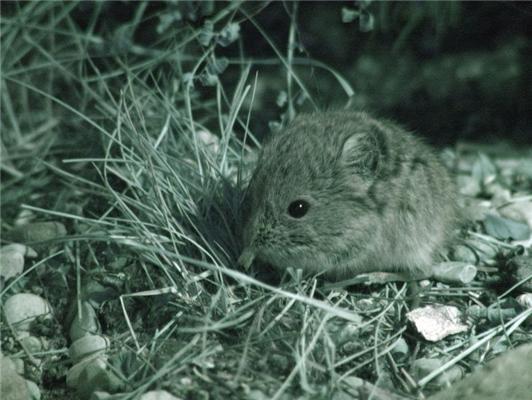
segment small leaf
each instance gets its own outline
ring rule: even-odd
[[[188,73],[183,74],[182,80],[184,85],[184,87],[188,87],[193,88],[194,86],[194,77],[193,73],[188,72]]]
[[[227,58],[223,57],[221,58],[214,58],[208,63],[207,68],[207,72],[210,74],[214,75],[218,75],[224,72],[227,67],[229,63]]]
[[[198,40],[199,42],[202,46],[207,47],[211,42],[214,36],[214,31],[213,33],[214,26],[212,21],[208,20],[206,20],[198,35]]]
[[[350,8],[344,7],[342,9],[342,22],[345,23],[349,23],[353,21],[360,15],[359,11]]]
[[[230,23],[221,30],[217,39],[217,41],[221,46],[225,47],[237,40],[239,37],[240,27],[238,23]]]
[[[205,86],[214,86],[217,84],[218,80],[218,76],[210,73],[206,70],[204,72],[200,74],[199,78],[201,83]]]
[[[159,22],[156,28],[157,33],[160,34],[167,30],[170,26],[172,23],[181,21],[182,17],[181,13],[177,10],[176,10],[171,13],[167,13],[160,16],[159,18]]]
[[[489,235],[502,240],[510,239],[517,240],[525,240],[529,238],[530,234],[530,229],[527,224],[521,223],[505,218],[500,217],[492,214],[488,214],[483,223],[486,231]]]

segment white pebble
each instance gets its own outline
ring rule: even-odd
[[[12,325],[16,331],[25,336],[27,336],[31,323],[38,317],[44,316],[50,319],[51,315],[51,309],[47,301],[36,295],[28,293],[20,293],[12,296],[4,303],[4,310],[6,321]]]
[[[532,293],[525,293],[520,295],[516,298],[516,299],[519,304],[525,309],[532,308]]]
[[[68,387],[77,389],[79,397],[84,398],[90,398],[93,393],[97,391],[107,391],[112,393],[118,391],[123,387],[123,383],[113,372],[108,366],[107,357],[101,354],[87,357],[73,366],[67,373],[66,382]]]
[[[86,358],[72,366],[67,373],[66,379],[66,383],[68,387],[73,388],[78,388],[80,383],[80,377],[82,373],[87,369],[95,374],[100,371],[105,371],[107,367],[107,357],[103,356],[97,353],[96,355]],[[97,388],[94,388],[95,391]]]
[[[140,398],[140,400],[178,400],[178,398],[174,396],[170,393],[164,390],[155,390],[144,393]]]
[[[14,251],[5,251],[3,247],[0,251],[0,275],[6,280],[21,274],[24,269],[24,255],[18,252]]]
[[[417,330],[426,340],[434,342],[438,341],[450,335],[467,331],[469,327],[462,322],[461,314],[458,308],[453,306],[435,305],[430,305],[424,307],[415,309],[406,314],[408,320],[414,324]]]
[[[92,334],[96,334],[100,333],[100,325],[96,313],[94,309],[89,302],[84,301],[81,305],[81,313],[76,315],[73,320],[70,327],[70,338],[73,342],[86,335]]]
[[[22,337],[21,341],[25,348],[26,349],[28,350],[30,354],[38,353],[42,351],[43,345],[40,339],[34,336],[27,336],[23,338]]]
[[[69,349],[69,353],[70,357],[75,364],[85,357],[92,355],[96,353],[103,353],[109,348],[110,342],[108,338],[103,336],[97,335],[85,335],[72,343]]]

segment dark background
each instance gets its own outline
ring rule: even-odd
[[[308,56],[325,62],[341,72],[353,85],[356,92],[354,105],[395,119],[426,136],[435,144],[448,144],[459,140],[489,141],[502,138],[521,143],[532,144],[532,2],[372,2],[365,9],[374,15],[374,29],[369,32],[361,32],[357,22],[342,23],[341,14],[344,7],[357,9],[358,2],[300,2],[297,19],[299,39]],[[257,19],[283,49],[288,37],[290,4],[273,3],[258,15]],[[244,24],[243,36],[246,52],[259,58],[271,53],[269,46],[255,34],[251,24]],[[333,86],[329,77],[312,80],[322,104],[326,107],[338,102],[338,88],[332,91],[327,89]]]
[[[502,138],[520,144],[532,144],[532,2],[433,2],[317,1],[310,2],[244,2],[229,19],[240,23],[240,40],[227,47],[216,49],[216,55],[233,61],[241,57],[254,60],[252,73],[259,72],[259,88],[252,116],[252,130],[260,137],[267,133],[272,121],[282,121],[287,105],[277,105],[279,92],[286,89],[286,71],[279,63],[271,65],[260,61],[278,58],[271,45],[249,19],[250,15],[281,53],[286,56],[291,20],[296,23],[295,50],[294,56],[300,60],[313,59],[326,63],[344,76],[356,90],[350,106],[397,120],[408,128],[428,137],[433,144],[450,144],[460,140],[488,142]],[[230,3],[226,2],[149,2],[140,22],[132,22],[142,2],[81,2],[74,7],[73,18],[82,30],[94,23],[93,34],[108,40],[105,51],[122,53],[132,62],[137,55],[128,53],[131,43],[150,49],[166,50],[183,29],[202,29],[205,22]],[[320,108],[343,107],[347,100],[336,80],[322,69],[306,66],[296,66],[296,71],[302,77]],[[358,11],[373,18],[371,29],[361,29],[359,18],[347,23],[342,22],[342,9]],[[157,29],[161,16],[180,13],[180,19],[162,34]],[[220,77],[225,84],[236,83],[241,71],[234,62]],[[26,2],[2,2],[2,13],[13,14],[26,6]],[[116,64],[105,64],[101,49],[96,49],[94,59],[101,71],[116,69]],[[175,65],[169,62],[163,75],[167,78],[176,74]],[[214,88],[198,88],[206,99],[214,97]],[[296,106],[296,111],[312,110],[307,100]],[[197,44],[196,55],[200,58],[202,47]],[[121,45],[121,38],[129,36],[128,43]],[[296,87],[294,96],[300,95]]]

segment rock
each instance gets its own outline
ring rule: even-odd
[[[97,391],[93,392],[90,398],[90,400],[122,400],[127,397],[128,393],[119,393],[111,394],[105,391]]]
[[[22,209],[18,214],[15,219],[14,224],[16,226],[20,226],[29,224],[35,218],[35,214],[30,210],[26,209]]]
[[[335,392],[331,400],[344,400],[361,399],[384,400],[407,400],[407,398],[397,394],[389,392],[386,389],[380,388],[369,382],[354,376],[349,376],[342,379],[342,384],[345,388],[345,390]]]
[[[11,359],[0,354],[0,398],[3,400],[28,400],[30,396],[25,379],[16,372],[15,367]]]
[[[24,261],[25,257],[32,258],[36,257],[37,253],[31,248],[21,244],[16,243],[4,246],[0,250],[0,276],[7,280],[22,273],[24,269]]]
[[[391,353],[393,354],[396,359],[404,361],[409,356],[410,352],[409,346],[404,338],[400,337],[395,343],[392,349],[391,348]]]
[[[74,342],[80,338],[86,335],[93,334],[98,334],[101,330],[99,322],[96,313],[94,309],[89,302],[82,301],[81,306],[81,313],[76,315],[71,323],[69,334],[70,334],[70,339]]]
[[[456,261],[452,262],[446,262],[440,263],[432,267],[433,275],[434,278],[442,282],[451,283],[467,284],[473,281],[475,277],[477,272],[477,268],[473,265],[467,263],[465,262]]]
[[[483,222],[484,228],[489,235],[501,240],[511,239],[514,240],[525,240],[530,237],[531,229],[526,223],[520,222],[505,218],[492,214],[488,214]]]
[[[32,400],[40,400],[41,398],[41,393],[39,388],[37,384],[32,381],[28,380],[25,380],[28,389],[29,395],[29,399]]]
[[[88,366],[92,366],[92,368],[101,369],[106,369],[107,357],[99,354],[95,354],[95,355],[88,357],[77,363],[72,366],[67,373],[66,379],[66,383],[69,388],[77,388],[79,385],[79,378],[83,370]]]
[[[457,175],[457,185],[459,189],[460,194],[465,196],[476,197],[481,191],[481,186],[478,180],[471,176],[467,175]]]
[[[12,359],[13,364],[17,373],[23,376],[25,368],[24,361],[24,360],[20,358],[14,358],[16,359]]]
[[[4,304],[4,310],[6,321],[12,325],[17,332],[24,336],[27,336],[31,323],[38,317],[44,317],[51,318],[51,309],[47,301],[36,295],[28,293],[21,293],[10,296]]]
[[[38,256],[37,252],[33,249],[32,248],[22,244],[17,243],[13,243],[2,247],[0,251],[0,254],[3,254],[4,251],[10,251],[19,253],[28,258],[34,258]]]
[[[251,389],[247,395],[247,400],[269,400],[271,397],[266,394],[262,391],[257,389]]]
[[[480,262],[487,262],[493,259],[497,254],[499,250],[496,245],[479,239],[475,239],[471,238],[466,241],[468,246],[474,250]]]
[[[525,293],[525,294],[518,295],[516,299],[519,304],[525,309],[532,308],[532,293]]]
[[[104,286],[98,282],[91,279],[83,282],[83,285],[81,290],[82,294],[81,299],[89,302],[94,308],[98,308],[103,302],[114,299],[118,297],[118,292],[113,288],[108,286]]]
[[[13,241],[25,243],[28,242],[38,242],[51,240],[66,236],[66,228],[62,223],[56,222],[36,222],[14,228],[7,236]]]
[[[89,399],[95,391],[117,392],[123,385],[121,380],[107,367],[107,357],[97,353],[96,355],[87,357],[70,368],[67,374],[66,381],[68,387],[77,389],[79,396],[83,399]]]
[[[7,280],[22,273],[24,269],[24,255],[25,251],[21,253],[19,246],[23,245],[9,245],[1,248],[0,251],[0,276]]]
[[[43,347],[42,343],[40,339],[34,336],[26,336],[21,339],[21,341],[24,347],[28,350],[30,354],[38,353],[42,351]]]
[[[509,219],[525,223],[532,229],[532,200],[524,201],[516,201],[509,204],[503,207],[498,210],[501,216],[505,217]]]
[[[421,379],[441,367],[446,360],[429,358],[421,358],[414,361],[412,365],[413,367],[413,377],[418,380]],[[451,383],[460,379],[464,376],[464,371],[460,366],[456,365],[443,372],[435,379],[431,382],[433,386],[442,387],[447,387]]]
[[[110,343],[108,338],[103,336],[97,335],[93,335],[89,334],[82,337],[73,342],[69,349],[69,354],[71,359],[75,363],[79,362],[81,359],[96,353],[102,353],[108,350]]]
[[[463,245],[455,245],[451,250],[450,258],[454,261],[459,261],[475,265],[478,261],[478,258],[476,254],[470,247]]]
[[[417,330],[426,340],[434,342],[438,341],[450,335],[467,331],[469,327],[461,321],[460,311],[455,306],[434,305],[430,305],[421,308],[417,308],[411,311],[406,314],[408,320],[414,324]]]
[[[474,198],[470,199],[468,197],[464,202],[461,212],[465,220],[474,221],[480,221],[484,219],[486,215],[490,213],[491,207],[491,202]]]
[[[140,398],[140,400],[179,400],[178,398],[174,396],[170,393],[164,390],[155,390],[144,393]]]

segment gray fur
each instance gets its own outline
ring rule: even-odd
[[[243,235],[244,249],[239,262],[249,265],[255,257],[280,269],[289,267],[300,268],[309,273],[324,272],[329,278],[343,278],[370,271],[403,271],[421,273],[427,272],[438,250],[442,249],[452,230],[456,215],[455,188],[447,172],[430,148],[415,137],[392,123],[375,119],[362,112],[337,111],[299,115],[285,130],[273,136],[263,148],[248,188],[246,198]],[[308,213],[300,219],[291,218],[287,211],[290,202],[299,199],[305,200],[311,204]]]

